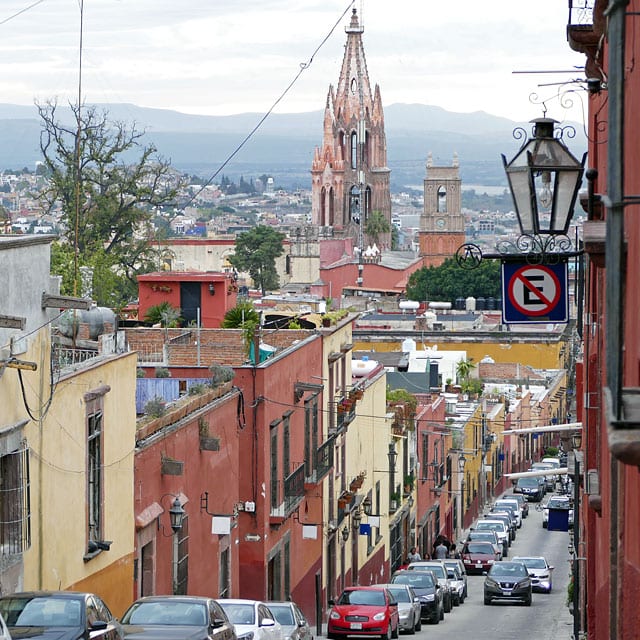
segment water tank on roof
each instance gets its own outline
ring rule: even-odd
[[[115,330],[116,322],[116,318],[115,314],[111,309],[103,307],[94,307],[88,310],[76,310],[70,309],[65,311],[60,317],[57,323],[59,329],[63,336],[70,338],[77,337],[78,329],[81,324],[86,324],[88,327],[88,336],[90,340],[97,340],[99,336],[106,332]]]
[[[372,371],[378,366],[378,362],[364,357],[360,360],[352,359],[352,377],[362,377],[368,375]]]
[[[416,350],[416,341],[411,338],[406,338],[402,343],[402,349],[401,349],[403,353],[411,352]]]
[[[481,311],[487,310],[486,309],[486,301],[484,297],[478,297],[476,301],[476,310]]]
[[[476,299],[472,296],[468,296],[470,297],[467,297],[465,302],[467,311],[475,311],[476,309]]]
[[[452,306],[450,302],[446,302],[434,301],[433,302],[429,302],[429,308],[431,309],[444,311],[445,310],[450,310]]]
[[[457,297],[455,301],[455,309],[459,311],[461,311],[465,309],[465,299],[462,297]]]
[[[410,310],[412,311],[416,311],[419,307],[419,302],[411,300],[403,300],[399,302],[399,308],[404,311]]]
[[[486,302],[486,306],[487,310],[495,310],[496,308],[496,299],[493,297],[488,297]]]

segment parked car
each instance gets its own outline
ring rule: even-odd
[[[464,597],[465,583],[463,579],[458,566],[452,566],[447,564],[445,559],[446,569],[447,567],[448,580],[452,590],[452,602],[454,606],[458,606],[464,602]]]
[[[543,506],[542,512],[543,510],[542,528],[548,528],[549,516],[549,509],[557,509],[568,510],[568,523],[569,527],[573,527],[573,510],[571,507],[571,500],[568,496],[558,495],[554,495],[549,498],[547,502]]]
[[[494,502],[492,509],[499,510],[503,510],[507,509],[513,512],[516,522],[517,528],[521,528],[523,519],[522,510],[518,501],[512,498],[505,497],[499,499]]]
[[[263,601],[244,599],[217,599],[216,601],[221,607],[234,627],[238,640],[284,640],[284,635],[281,626],[275,619],[274,615]]]
[[[503,520],[508,527],[509,539],[509,543],[513,542],[516,538],[517,528],[515,519],[510,511],[501,511],[493,510],[486,514],[485,513],[485,518],[495,520]]]
[[[522,477],[518,478],[514,487],[514,493],[521,493],[529,501],[537,502],[541,501],[545,493],[544,486],[544,480],[541,484],[539,477]]]
[[[380,585],[387,587],[398,603],[399,625],[399,630],[407,632],[412,635],[421,630],[421,604],[419,598],[410,585],[395,583]]]
[[[313,640],[313,632],[304,615],[295,602],[287,601],[269,601],[265,603],[273,614],[276,620],[281,626],[284,636],[284,640]]]
[[[466,569],[463,562],[461,558],[450,558],[444,560],[445,564],[448,568],[454,566],[458,568],[464,586],[463,593],[463,597],[462,601],[467,598],[468,592],[468,581]],[[501,548],[497,550],[501,553]],[[496,545],[498,545],[496,537]]]
[[[426,570],[417,571],[399,570],[394,573],[391,579],[391,584],[405,584],[411,586],[419,599],[421,607],[421,619],[428,621],[433,624],[438,624],[444,617],[444,612],[443,597],[444,589],[439,583],[436,575],[432,571]]]
[[[479,531],[486,530],[495,531],[499,541],[502,545],[502,558],[507,557],[510,544],[508,527],[503,520],[485,519],[476,521],[475,530]]]
[[[425,569],[433,571],[438,579],[439,584],[443,587],[443,602],[444,612],[448,613],[452,610],[453,604],[453,595],[452,588],[448,580],[447,570],[443,560],[428,560],[426,561],[419,561],[410,563],[407,568],[409,570],[421,570]]]
[[[491,605],[494,599],[517,600],[523,602],[526,606],[530,606],[532,602],[532,582],[525,565],[521,562],[507,561],[493,565],[486,576],[484,584],[484,605]]]
[[[236,640],[236,633],[233,625],[220,605],[213,598],[190,596],[159,595],[143,597],[137,600],[126,610],[121,619],[124,637],[128,640],[155,640],[161,636],[164,640],[182,640],[186,638],[217,640]]]
[[[527,499],[521,494],[515,493],[509,496],[510,498],[515,499],[519,502],[521,509],[523,518],[527,518],[529,514],[529,505]]]
[[[13,639],[27,638],[31,639],[42,638],[61,640],[75,640],[89,637],[93,640],[120,640],[123,636],[120,624],[100,597],[91,593],[64,591],[35,591],[16,593],[0,597],[0,614],[4,619],[9,632]]]
[[[544,476],[545,486],[545,491],[553,491],[555,488],[556,481],[559,480],[559,476],[554,472],[554,466],[551,464],[542,462],[538,462],[531,465],[530,471],[548,471],[549,473]]]
[[[477,530],[479,529],[471,529],[468,533],[465,542],[478,540],[491,542],[494,546],[498,559],[502,561],[503,553],[503,543],[500,541],[496,532],[491,530],[485,529]]]
[[[0,614],[0,640],[12,640],[10,634],[3,617]]]
[[[477,573],[481,574],[491,568],[498,560],[498,555],[495,551],[494,547],[490,542],[480,541],[472,541],[464,544],[461,553],[461,557],[468,574]]]
[[[520,561],[525,565],[532,581],[532,590],[547,593],[552,592],[552,574],[554,567],[548,564],[547,560],[541,556],[526,557],[522,556],[513,557],[513,561]]]
[[[331,607],[328,617],[327,632],[327,640],[334,640],[352,635],[374,635],[389,640],[389,638],[397,638],[399,633],[399,618],[398,605],[392,593],[385,586],[353,586],[345,589],[340,596],[337,601],[329,600]]]

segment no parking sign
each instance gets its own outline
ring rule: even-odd
[[[503,314],[503,323],[563,323],[568,322],[568,270],[566,261],[558,264],[534,265],[519,263],[505,263],[502,267]]]

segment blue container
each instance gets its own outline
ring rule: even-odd
[[[548,525],[548,530],[563,531],[568,531],[568,527],[569,509],[559,509],[549,508]]]

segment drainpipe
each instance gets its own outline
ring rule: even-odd
[[[608,172],[607,176],[606,255],[606,282],[607,354],[606,365],[608,384],[611,395],[612,413],[616,421],[620,417],[622,381],[622,344],[623,308],[621,276],[624,272],[624,112],[625,28],[627,0],[610,0],[605,14],[608,20],[609,60],[608,84],[609,106],[609,132],[607,150]],[[620,600],[618,573],[619,554],[618,549],[619,525],[619,476],[617,459],[610,455],[611,466],[610,515],[611,547],[610,556],[609,614],[610,638],[618,638],[618,627]]]

